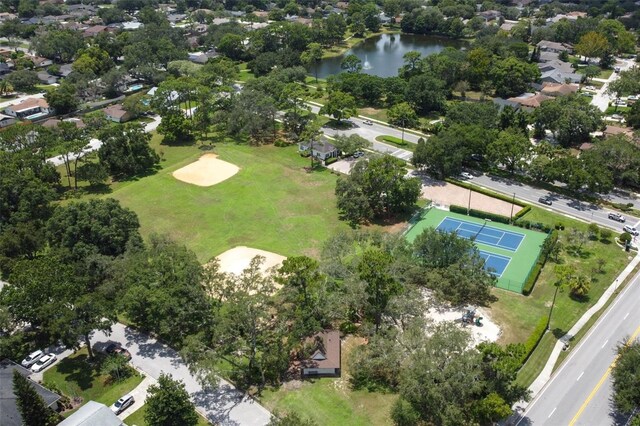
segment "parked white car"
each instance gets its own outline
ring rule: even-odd
[[[33,372],[37,373],[42,371],[49,366],[54,363],[57,359],[57,357],[53,354],[47,354],[40,358],[31,369]]]
[[[640,232],[634,227],[629,225],[625,225],[623,228],[624,231],[634,236],[636,236],[640,235]]]
[[[113,412],[117,415],[124,411],[125,410],[132,405],[135,401],[133,396],[131,395],[125,395],[119,399],[110,407]]]
[[[475,176],[470,173],[466,172],[463,172],[460,174],[461,178],[466,179],[473,179],[474,177]]]
[[[44,352],[41,350],[36,350],[27,356],[26,358],[22,360],[21,365],[26,368],[29,368],[44,356]]]

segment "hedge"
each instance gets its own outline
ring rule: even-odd
[[[508,224],[510,223],[510,219],[508,217],[488,212],[473,209],[469,209],[469,215],[473,217],[484,219],[488,219],[492,221]],[[451,212],[463,214],[467,215],[467,208],[460,206],[452,205],[448,208]]]
[[[552,248],[558,240],[558,231],[554,229],[548,235],[543,244],[543,248],[540,253],[535,265],[534,265],[526,279],[523,288],[522,293],[527,296],[531,293],[539,275],[547,260]]]
[[[523,355],[522,364],[524,365],[535,349],[544,335],[547,329],[547,317],[543,315],[539,320],[531,335],[528,338],[524,344],[525,350]]]
[[[513,203],[522,207],[527,207],[527,205],[517,200],[514,201],[513,197],[511,197],[492,191],[481,188],[471,184],[454,179],[450,178],[445,178],[445,181],[452,184],[489,196],[495,198],[511,203]]]

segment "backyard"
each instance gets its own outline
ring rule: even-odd
[[[390,393],[370,392],[364,390],[352,391],[348,382],[349,372],[347,360],[351,350],[358,345],[363,344],[363,339],[351,335],[342,341],[342,353],[341,357],[342,377],[338,378],[326,378],[303,381],[292,381],[279,388],[265,391],[260,400],[270,411],[279,413],[296,412],[303,418],[307,418],[320,425],[368,425],[379,426],[391,424],[390,411],[398,395]]]
[[[71,399],[81,398],[81,405],[92,400],[109,406],[116,402],[119,398],[131,391],[143,380],[142,376],[134,371],[130,377],[114,382],[111,377],[100,372],[101,362],[105,354],[96,353],[96,361],[89,362],[87,351],[84,347],[72,355],[63,359],[46,371],[43,376],[43,382],[46,387],[60,392]],[[68,416],[72,411],[63,414]],[[73,411],[80,406],[79,404]]]

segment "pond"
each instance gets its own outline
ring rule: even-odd
[[[398,70],[403,64],[403,55],[410,51],[417,51],[426,56],[440,52],[447,47],[461,48],[467,45],[464,41],[430,36],[407,34],[382,34],[365,40],[346,52],[341,56],[323,59],[318,67],[318,77],[323,78],[342,72],[340,65],[344,57],[350,54],[354,54],[359,57],[363,64],[362,72],[383,77],[389,77],[396,76]],[[311,75],[316,71],[311,69]]]

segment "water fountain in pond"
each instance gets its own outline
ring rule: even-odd
[[[365,55],[365,60],[363,64],[363,69],[368,70],[372,68],[371,64],[369,63],[367,55]]]

